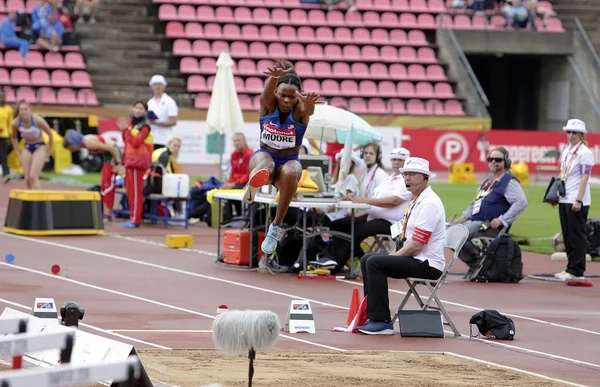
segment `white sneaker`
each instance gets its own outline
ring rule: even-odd
[[[558,273],[557,273],[554,275],[557,279],[565,281],[569,279],[573,279],[577,277],[565,271],[559,273]]]

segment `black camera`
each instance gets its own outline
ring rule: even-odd
[[[72,301],[64,303],[60,310],[61,316],[61,324],[65,326],[71,326],[78,327],[78,322],[83,319],[85,313],[84,308],[80,308],[78,304]]]

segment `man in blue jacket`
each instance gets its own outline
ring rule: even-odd
[[[478,249],[471,243],[471,239],[475,236],[495,237],[502,231],[507,232],[514,221],[521,215],[528,205],[526,196],[518,179],[509,172],[511,161],[507,150],[501,146],[491,150],[487,159],[491,173],[478,190],[476,196],[461,216],[450,223],[455,224],[464,223],[469,230],[469,237],[458,257],[470,267],[464,278],[470,280],[479,262]]]
[[[19,38],[16,33],[16,22],[17,16],[16,12],[12,11],[8,13],[8,17],[2,22],[0,29],[0,41],[6,46],[10,48],[14,48],[19,50],[23,58],[25,58],[30,48],[29,42],[27,40]]]

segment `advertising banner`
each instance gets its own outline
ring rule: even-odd
[[[561,131],[552,132],[542,131],[509,130],[475,131],[420,129],[404,129],[404,147],[410,150],[412,155],[429,159],[431,170],[448,170],[451,164],[458,163],[473,163],[476,171],[488,171],[488,165],[486,160],[489,150],[495,147],[502,146],[506,148],[513,163],[524,162],[528,165],[530,171],[535,171],[537,166],[558,166],[558,157],[545,157],[544,155],[549,151],[555,150],[562,151],[566,143],[566,134]],[[587,133],[586,139],[597,163],[600,163],[600,134],[591,134]]]

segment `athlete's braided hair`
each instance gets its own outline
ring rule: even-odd
[[[299,91],[302,91],[302,82],[298,75],[293,71],[290,72],[285,74],[279,77],[277,81],[277,87],[281,84],[287,84],[294,85],[298,87]]]

